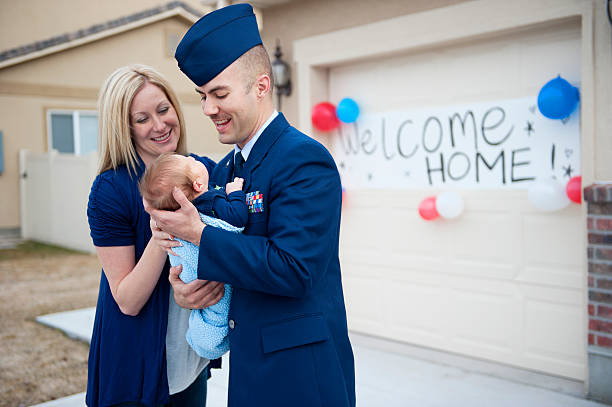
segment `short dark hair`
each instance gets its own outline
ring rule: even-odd
[[[246,76],[246,90],[247,92],[251,89],[258,75],[267,74],[270,78],[270,85],[271,91],[274,87],[274,79],[269,56],[264,46],[262,45],[257,45],[246,52],[241,56],[240,56],[238,60],[244,70],[243,72]]]

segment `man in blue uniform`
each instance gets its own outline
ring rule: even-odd
[[[221,187],[236,176],[244,177],[244,188],[249,209],[248,222],[243,234],[235,234],[203,224],[193,206],[178,189],[173,194],[182,207],[175,212],[149,210],[159,229],[154,230],[155,239],[168,249],[175,244],[167,239],[172,235],[199,245],[198,279],[230,283],[234,290],[229,314],[230,368],[228,406],[355,406],[353,353],[349,342],[338,255],[341,202],[341,186],[338,172],[332,157],[321,144],[290,126],[282,114],[275,111],[272,100],[273,80],[268,56],[262,45],[252,8],[245,3],[223,8],[206,15],[193,25],[181,41],[175,55],[181,70],[194,82],[201,97],[203,111],[215,124],[221,144],[234,144],[234,150],[221,160],[211,174],[211,187]],[[197,308],[199,285],[184,285],[177,277],[179,270],[171,270],[171,278],[178,304],[187,308]]]

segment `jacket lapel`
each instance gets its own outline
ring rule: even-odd
[[[252,171],[257,168],[271,147],[289,125],[283,114],[279,112],[278,116],[268,125],[254,145],[251,151],[243,169],[244,186],[243,190],[247,192],[250,185],[250,180]],[[229,165],[233,167],[233,163]]]
[[[234,161],[233,162],[234,152],[233,148],[230,153],[229,153],[222,159],[217,164],[214,179],[212,176],[210,180],[214,182],[209,182],[210,186],[214,188],[218,186],[224,188],[227,183],[231,181],[231,177],[233,173]],[[217,184],[222,182],[222,186]],[[218,183],[213,185],[211,183]]]

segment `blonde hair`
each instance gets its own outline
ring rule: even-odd
[[[98,100],[99,128],[98,140],[99,152],[98,174],[110,169],[116,169],[121,165],[126,165],[130,174],[136,173],[138,158],[131,136],[130,122],[130,111],[132,102],[136,94],[147,83],[151,83],[162,90],[175,110],[179,121],[180,135],[176,152],[185,155],[186,151],[186,133],[183,115],[176,95],[165,78],[153,68],[143,65],[135,64],[119,68],[108,77],[101,88]]]
[[[193,187],[193,182],[202,174],[196,174],[191,171],[184,160],[180,160],[180,155],[172,153],[163,153],[147,166],[147,167],[142,177],[139,182],[139,187],[142,197],[147,200],[154,209],[177,210],[180,206],[173,196],[172,191],[174,186],[180,188],[190,202],[195,197],[195,191]]]

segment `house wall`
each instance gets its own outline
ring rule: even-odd
[[[453,224],[423,224],[416,214],[418,199],[438,191],[365,190],[347,191],[347,203],[343,214],[342,249],[345,292],[352,329],[401,341],[471,355],[579,380],[589,380],[586,368],[586,247],[581,232],[585,230],[585,208],[575,206],[551,215],[540,214],[527,203],[526,191],[508,192],[464,191],[467,209],[463,219]],[[397,10],[408,5],[393,1],[377,4],[376,10],[363,3],[337,0],[330,4],[317,1],[294,3],[264,11],[264,41],[272,54],[275,39],[280,37],[286,61],[294,60],[293,80],[300,83],[298,91],[283,101],[283,110],[292,122],[331,147],[330,136],[312,131],[309,112],[315,103],[328,100],[336,104],[345,92],[337,92],[347,74],[362,69],[363,75],[347,82],[358,95],[368,95],[368,107],[387,109],[390,95],[397,103],[403,92],[423,92],[419,83],[407,89],[401,78],[384,76],[393,57],[406,56],[410,73],[414,62],[420,63],[415,70],[432,81],[436,72],[421,69],[427,66],[423,59],[428,55],[447,54],[452,64],[453,46],[458,44],[462,53],[455,53],[460,66],[470,67],[471,46],[491,45],[511,33],[530,43],[534,27],[552,40],[547,52],[534,55],[548,62],[553,53],[559,62],[569,55],[554,43],[560,24],[570,24],[571,37],[580,39],[578,47],[570,47],[569,68],[578,74],[581,92],[581,154],[583,182],[612,179],[612,169],[609,115],[611,98],[609,74],[611,67],[610,27],[603,2],[587,0],[549,1],[478,1],[436,5],[415,10]],[[538,74],[524,68],[528,80],[518,87],[506,86],[501,92],[506,95],[535,94],[548,78],[536,81]],[[454,97],[441,90],[442,100],[431,100],[432,95],[407,93],[407,106],[414,107],[419,98],[435,105]],[[489,76],[483,77],[483,82],[473,90],[481,96],[456,98],[455,102],[486,99]],[[494,269],[509,267],[506,283],[488,285]],[[497,308],[492,303],[503,298],[517,300],[503,316],[502,305]],[[472,74],[496,61],[490,55],[488,61],[475,62],[467,72]],[[501,58],[509,57],[516,46],[495,47]],[[371,81],[372,70],[380,71],[386,81]],[[488,348],[476,344],[486,338],[491,339]],[[485,267],[478,266],[479,260],[495,260]],[[474,276],[483,271],[477,278],[456,279],[461,274]],[[385,227],[362,219],[380,219]],[[499,333],[509,333],[493,346]],[[482,301],[494,292],[495,301]],[[507,321],[506,330],[495,324]],[[481,243],[483,250],[470,250]],[[484,309],[493,313],[482,318]]]
[[[273,60],[276,38],[280,39],[284,60],[291,63],[294,88],[292,95],[287,98],[283,98],[282,111],[295,126],[302,126],[299,120],[299,107],[298,99],[301,90],[295,86],[297,79],[297,64],[294,60],[294,43],[298,40],[351,27],[357,27],[383,20],[436,9],[450,9],[467,1],[459,0],[416,0],[412,1],[394,0],[373,3],[367,0],[310,0],[294,2],[262,10],[265,24],[262,34],[263,41]],[[612,180],[612,162],[609,158],[612,154],[612,122],[607,119],[612,108],[612,82],[609,78],[609,74],[612,70],[612,47],[609,42],[612,35],[611,26],[607,18],[605,2],[594,0],[576,0],[572,3],[593,9],[593,23],[592,27],[593,47],[591,57],[593,68],[589,74],[594,82],[593,93],[594,107],[585,114],[593,115],[593,142],[597,147],[589,158],[593,167],[593,176],[595,180]],[[560,10],[566,6],[551,0],[539,0],[519,12],[527,17],[532,9],[547,7]],[[459,23],[451,18],[449,21],[440,21],[440,26],[452,26]],[[508,7],[500,4],[498,16],[503,19]],[[477,9],[468,21],[478,21],[482,18]],[[389,33],[385,41],[392,42],[398,40],[393,33]],[[343,50],[339,49],[337,54],[342,54]]]
[[[283,54],[282,59],[291,64],[292,70],[293,91],[291,96],[282,99],[282,111],[292,124],[298,125],[298,97],[300,90],[297,81],[297,67],[294,61],[294,41],[316,35],[351,27],[357,27],[362,25],[395,17],[453,5],[462,3],[468,0],[389,0],[373,2],[369,0],[300,0],[274,7],[263,9],[263,17],[264,25],[261,36],[272,60],[274,60],[274,52],[277,38],[279,39]]]
[[[168,51],[167,35],[182,36],[191,23],[180,17],[175,17],[155,23],[114,36],[0,70],[0,128],[4,135],[5,170],[0,176],[0,208],[0,228],[10,228],[19,227],[19,187],[18,150],[24,148],[36,152],[48,152],[46,113],[48,109],[95,109],[98,91],[105,78],[116,68],[132,63],[143,63],[154,67],[165,75],[181,100],[187,126],[188,144],[189,151],[217,158],[222,157],[229,148],[218,143],[216,133],[210,121],[202,113],[199,99],[188,79],[177,69],[175,61]]]
[[[27,1],[7,1],[2,6],[3,11],[0,15],[0,52],[9,49],[82,29],[124,16],[136,13],[168,3],[170,1],[158,0],[141,0],[135,1],[113,0],[96,1],[80,0],[55,0],[51,2],[47,0],[29,0]],[[181,0],[186,4],[199,11],[203,14],[209,10],[197,0]]]

